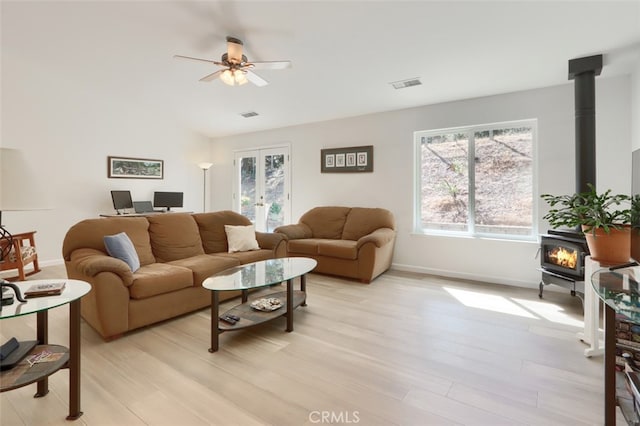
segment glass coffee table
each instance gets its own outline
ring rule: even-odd
[[[314,269],[318,263],[313,259],[301,257],[292,257],[264,260],[231,268],[213,275],[203,281],[203,287],[211,291],[211,346],[208,352],[216,352],[219,347],[219,335],[224,332],[238,330],[258,325],[285,315],[287,319],[286,332],[293,332],[293,310],[299,306],[306,306],[306,274]],[[219,315],[219,291],[242,290],[242,303]],[[262,295],[249,303],[248,299],[249,291],[282,283],[287,281],[287,290],[270,294]],[[258,299],[278,299],[281,305],[251,307]],[[239,319],[233,324],[219,319],[230,315]],[[300,290],[293,290],[293,282],[296,277],[300,277]]]
[[[80,407],[80,346],[81,340],[80,299],[91,290],[91,285],[83,281],[72,279],[50,279],[48,280],[33,280],[13,283],[20,289],[22,294],[33,285],[66,282],[65,287],[60,295],[29,298],[24,304],[16,300],[10,305],[2,306],[0,313],[0,320],[12,318],[25,315],[36,314],[36,324],[37,346],[31,349],[27,357],[10,369],[0,371],[0,392],[10,391],[37,382],[37,391],[34,397],[43,397],[49,392],[48,383],[48,377],[62,368],[67,368],[69,372],[69,413],[66,420],[76,420],[83,414]],[[49,344],[48,337],[48,310],[69,304],[69,347]],[[52,353],[51,359],[44,359],[32,364],[28,360],[30,355]],[[7,329],[3,327],[3,332],[10,333]]]

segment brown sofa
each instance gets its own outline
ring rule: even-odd
[[[117,337],[128,331],[209,306],[211,301],[210,292],[201,286],[204,279],[213,274],[237,265],[286,255],[286,246],[283,235],[272,233],[255,233],[260,250],[229,253],[224,225],[250,225],[248,218],[231,211],[199,214],[175,213],[156,214],[145,217],[115,217],[84,220],[71,227],[64,238],[63,253],[68,277],[89,282],[92,286],[90,293],[82,299],[81,315],[105,340]],[[135,272],[122,260],[108,255],[103,240],[104,236],[125,232],[133,244],[142,266]],[[228,298],[236,296],[238,292],[223,292],[220,297]]]
[[[396,236],[394,218],[391,212],[383,208],[337,207],[316,207],[305,213],[299,220],[298,224],[280,226],[273,231],[287,236],[287,256],[301,256],[313,258],[318,262],[314,272],[356,279],[368,283],[388,269],[391,264]]]

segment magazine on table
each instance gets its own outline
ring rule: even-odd
[[[60,282],[56,283],[49,283],[35,284],[28,288],[24,293],[25,297],[36,297],[56,295],[60,295],[64,289],[66,284],[65,282]]]

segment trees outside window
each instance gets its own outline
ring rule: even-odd
[[[415,132],[417,174],[416,215],[416,227],[418,231],[428,233],[437,232],[512,238],[534,238],[534,152],[536,133],[536,120],[526,120],[514,122]]]

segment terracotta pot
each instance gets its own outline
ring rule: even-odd
[[[620,229],[610,229],[609,235],[601,228],[596,228],[595,237],[593,231],[585,232],[586,239],[592,259],[596,260],[602,263],[611,265],[616,264],[622,264],[630,261],[630,226],[625,226]]]

